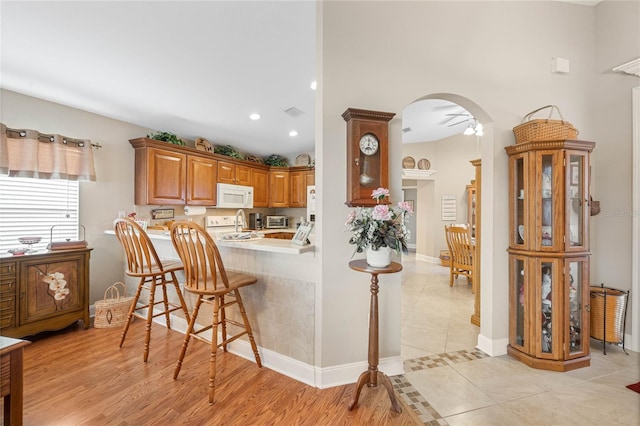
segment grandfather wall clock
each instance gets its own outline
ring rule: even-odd
[[[394,113],[348,108],[342,115],[347,124],[347,200],[345,204],[351,207],[358,206],[374,206],[377,202],[371,198],[372,191],[380,187],[388,188],[388,123],[395,115]]]

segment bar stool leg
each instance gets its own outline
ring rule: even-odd
[[[131,306],[128,313],[126,321],[121,334],[121,339],[119,345],[120,349],[123,346],[127,333],[133,317],[133,314],[136,309],[137,304],[144,284],[144,278],[141,279],[137,287],[136,293]]]
[[[199,295],[196,301],[193,313],[191,314],[187,331],[186,331],[185,335],[177,363],[174,372],[173,380],[176,380],[179,374],[187,349],[191,335],[192,335],[195,324],[202,301],[202,295]]]
[[[217,333],[219,321],[220,297],[216,296],[214,297],[213,316],[211,346],[209,376],[208,395],[209,393],[209,403],[211,406],[214,402],[215,390],[216,362],[217,342]]]
[[[145,339],[143,359],[146,364],[149,355],[150,347],[151,329],[153,318],[153,314],[155,302],[156,281],[156,277],[154,277],[151,282],[150,287],[149,301],[148,301]]]

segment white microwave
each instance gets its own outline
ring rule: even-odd
[[[217,183],[217,201],[216,208],[253,208],[253,187],[247,186],[229,184],[221,183]]]

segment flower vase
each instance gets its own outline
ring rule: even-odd
[[[366,260],[368,265],[372,267],[378,267],[380,268],[389,266],[391,262],[391,249],[385,246],[379,247],[377,251],[372,249],[370,245],[366,250]]]

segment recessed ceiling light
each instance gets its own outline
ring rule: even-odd
[[[260,114],[254,113],[252,114],[251,114],[249,118],[252,120],[259,120],[261,118]]]
[[[317,86],[317,82],[315,81],[314,81],[310,84],[310,88],[313,90],[316,90]]]
[[[294,137],[298,135],[298,132],[294,130],[293,130],[289,132],[289,136]]]

